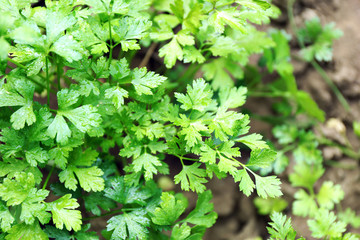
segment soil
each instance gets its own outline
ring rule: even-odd
[[[341,39],[335,42],[333,61],[322,65],[326,72],[336,85],[349,103],[351,110],[346,111],[320,75],[308,64],[294,60],[295,72],[299,88],[310,93],[321,109],[326,112],[327,122],[315,130],[336,142],[343,143],[348,140],[354,149],[359,149],[360,143],[358,139],[353,133],[352,122],[360,119],[360,70],[358,66],[360,62],[360,33],[359,29],[360,15],[360,0],[298,0],[294,6],[295,20],[299,27],[307,20],[317,15],[324,24],[332,22],[336,22],[336,27],[342,30],[344,35]],[[254,206],[252,198],[248,198],[239,192],[238,185],[233,183],[232,179],[220,180],[213,179],[207,186],[213,191],[215,209],[219,215],[217,223],[206,232],[205,240],[239,240],[254,239],[259,236],[266,238],[266,225],[269,219],[258,214]],[[323,149],[324,159],[331,160],[344,167],[328,167],[320,182],[330,180],[341,185],[345,193],[345,197],[342,203],[342,209],[351,208],[360,214],[360,180],[360,170],[358,166],[358,161],[345,156],[337,148],[327,147]],[[291,209],[287,209],[288,214],[292,219],[294,227],[298,233],[308,240],[312,239],[306,223],[307,219],[291,215]],[[272,1],[281,8],[283,13],[274,24],[285,26],[287,31],[291,32],[286,13],[286,0]],[[296,190],[288,183],[286,173],[282,178],[282,189],[286,200],[293,201],[293,195]],[[252,119],[252,130],[270,136],[270,125]],[[264,115],[269,107],[265,106],[257,111]],[[359,229],[348,228],[350,232],[360,233]],[[300,49],[294,44],[292,51],[296,53]]]

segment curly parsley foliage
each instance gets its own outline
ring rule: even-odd
[[[240,190],[249,196],[255,189],[261,198],[281,196],[280,181],[274,176],[261,177],[255,170],[269,167],[276,157],[259,134],[249,134],[249,116],[237,111],[246,102],[247,87],[235,87],[231,77],[241,77],[250,55],[274,46],[274,41],[264,33],[258,31],[250,23],[266,23],[279,13],[277,8],[264,0],[214,1],[168,1],[106,0],[45,1],[45,6],[34,7],[35,0],[0,1],[0,74],[4,76],[0,81],[0,239],[98,239],[85,222],[93,218],[112,214],[103,235],[110,239],[164,239],[163,230],[171,230],[171,239],[201,239],[207,229],[215,223],[217,216],[210,201],[212,196],[204,184],[215,175],[218,179],[230,175],[239,183]],[[211,84],[200,78],[188,85],[185,93],[168,94],[174,89],[167,79],[171,77],[161,69],[150,71],[143,63],[135,68],[132,60],[137,50],[148,47],[157,49],[167,68],[172,68],[178,60],[191,64],[195,70],[202,69],[206,80],[212,80]],[[164,161],[169,154],[183,166],[173,179],[183,189],[199,193],[197,205],[188,215],[182,216],[188,205],[184,196],[162,191],[153,180],[156,175],[169,173],[168,161]],[[320,195],[321,203],[329,207],[335,203],[326,198],[326,193],[337,186],[327,185]],[[243,159],[239,147],[241,142],[251,149],[250,160]],[[192,81],[192,74],[184,74],[183,81]],[[119,56],[114,59],[115,49],[120,50]],[[53,201],[52,194],[59,197]],[[78,210],[86,209],[89,213]]]

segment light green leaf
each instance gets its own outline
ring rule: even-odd
[[[263,168],[269,167],[274,160],[276,159],[277,155],[278,154],[274,151],[269,149],[261,149],[257,148],[253,150],[252,149],[249,162],[245,165],[248,166],[254,166],[258,167]]]
[[[70,137],[71,135],[71,131],[68,126],[63,116],[57,114],[54,119],[52,123],[49,126],[47,130],[47,134],[52,138],[55,138],[56,135],[56,141],[62,144],[66,143]]]
[[[325,181],[322,185],[317,196],[317,200],[321,208],[325,208],[331,210],[334,208],[334,205],[340,203],[340,201],[344,199],[344,192],[339,184],[335,185],[334,184],[334,183],[330,181]]]
[[[300,190],[296,192],[294,196],[296,200],[294,201],[293,206],[293,214],[299,216],[306,217],[308,216],[313,217],[316,212],[318,209],[317,205],[313,197],[309,195],[302,189],[300,189]]]
[[[34,188],[35,184],[34,174],[30,173],[26,173],[22,172],[23,173],[15,173],[14,175],[14,179],[10,178],[5,178],[1,184],[0,185],[0,197],[5,201],[7,206],[12,206],[21,204],[28,196],[30,191]]]
[[[167,192],[163,192],[161,196],[162,203],[161,201],[160,206],[161,207],[156,208],[153,214],[152,220],[155,224],[160,225],[173,225],[175,222],[181,215],[185,210],[187,206],[187,202],[180,198],[181,199],[176,199],[175,196]]]
[[[262,177],[258,175],[255,175],[256,188],[257,192],[258,195],[263,198],[271,197],[272,198],[278,197],[282,195],[282,193],[280,189],[280,185],[281,183],[279,179],[275,176],[272,176]]]
[[[181,93],[175,93],[175,96],[180,103],[182,103],[181,107],[185,110],[193,109],[201,112],[205,110],[206,107],[210,105],[212,98],[213,93],[210,87],[202,78],[195,80],[192,85],[187,85],[187,91],[186,95]]]
[[[78,210],[74,210],[74,209],[79,207],[79,205],[76,200],[77,199],[71,198],[71,194],[67,194],[53,202],[49,204],[51,207],[51,211],[56,228],[63,229],[64,224],[68,231],[74,230],[75,231],[79,231],[81,228],[82,221],[81,220],[81,212]]]
[[[152,155],[147,153],[144,153],[139,157],[133,160],[133,168],[135,172],[138,172],[145,171],[145,172],[144,176],[146,180],[148,180],[152,179],[154,174],[157,174],[158,171],[156,167],[158,167],[162,165],[158,158],[158,157]]]
[[[144,66],[144,68],[138,68],[134,69],[133,74],[133,80],[130,82],[134,85],[136,92],[140,95],[144,94],[148,95],[152,95],[153,94],[151,90],[161,85],[166,79],[167,78],[159,75],[154,72],[148,71],[147,70]]]
[[[232,87],[221,87],[220,90],[219,94],[220,106],[223,106],[227,108],[236,108],[241,106],[245,103],[246,99],[247,89],[246,87],[238,87],[240,88]]]
[[[242,169],[238,171],[234,177],[235,182],[240,182],[239,185],[240,191],[242,191],[246,196],[250,196],[253,191],[255,187],[255,185],[254,183],[245,169]]]
[[[167,68],[172,68],[175,64],[177,60],[183,61],[183,56],[184,54],[182,48],[174,36],[172,39],[172,40],[161,48],[159,50],[159,55],[160,57],[164,57],[164,61]]]
[[[26,151],[25,156],[26,160],[29,164],[30,166],[35,167],[39,164],[37,163],[45,163],[49,158],[48,152],[44,150],[40,147],[36,147]]]
[[[61,56],[70,62],[74,61],[78,61],[82,59],[83,55],[82,54],[83,50],[81,45],[75,40],[74,40],[72,36],[68,35],[64,35],[53,44],[50,50]]]
[[[199,163],[195,163],[191,165],[183,165],[183,168],[181,172],[174,177],[174,180],[176,184],[181,183],[181,189],[187,191],[191,190],[196,192],[199,193],[203,192],[206,188],[203,184],[207,182],[208,181],[204,178],[206,177],[206,173],[204,169],[199,168],[201,164]]]
[[[20,219],[21,221],[25,221],[26,224],[33,224],[36,218],[43,224],[47,224],[50,220],[51,218],[51,214],[47,212],[46,211],[46,206],[44,203],[45,198],[49,195],[49,191],[40,189],[37,189],[33,188],[29,193],[29,195],[22,204]]]
[[[0,203],[0,222],[1,230],[4,232],[6,232],[10,230],[11,226],[15,219],[10,212],[8,208],[1,200]]]
[[[256,149],[268,149],[269,147],[266,142],[262,140],[263,136],[259,134],[255,133],[245,136],[242,137],[235,140],[236,142],[240,142],[246,145],[253,151]],[[260,152],[256,154],[272,154],[269,152]],[[255,152],[254,153],[255,155]],[[270,159],[269,160],[270,162]]]
[[[101,176],[105,173],[101,169],[96,166],[90,167],[96,159],[98,154],[95,150],[88,149],[83,152],[79,148],[73,152],[71,158],[70,156],[71,161],[64,171],[59,172],[59,178],[61,182],[65,182],[65,187],[75,191],[77,188],[77,183],[79,182],[81,187],[87,192],[94,191],[102,191],[104,188],[104,180]],[[75,177],[76,174],[77,180]]]
[[[189,237],[191,233],[191,228],[186,224],[182,224],[181,226],[177,225],[175,225],[172,231],[171,237],[170,240],[184,240],[188,238],[186,237]]]
[[[17,240],[21,239],[32,240],[47,240],[49,239],[47,235],[41,228],[38,222],[34,223],[36,224],[27,225],[29,224],[21,223],[14,226],[9,230],[8,234],[5,239],[8,240]]]
[[[334,213],[324,209],[321,209],[315,213],[315,219],[311,219],[307,221],[309,228],[310,229],[312,233],[311,235],[316,238],[324,238],[328,236],[334,238],[343,236],[342,235],[342,233],[346,231],[346,224],[340,221],[336,222],[336,217]]]
[[[58,114],[60,114],[68,118],[75,126],[77,128],[82,132],[88,132],[95,128],[99,127],[102,121],[101,116],[98,112],[97,114],[97,108],[92,106],[93,105],[84,105],[77,108],[69,110],[62,110],[58,111]]]
[[[124,103],[124,98],[127,98],[128,96],[128,92],[122,88],[121,88],[117,86],[115,87],[110,88],[105,91],[105,98],[107,98],[111,99],[114,105],[117,109],[121,109],[120,108]]]

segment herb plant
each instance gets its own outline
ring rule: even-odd
[[[279,179],[274,176],[261,176],[254,170],[271,166],[277,154],[268,147],[259,134],[249,134],[249,116],[235,110],[245,104],[247,89],[243,86],[235,87],[232,78],[241,76],[251,54],[263,52],[264,48],[274,46],[274,40],[256,29],[252,24],[269,23],[269,18],[278,16],[278,9],[264,0],[186,1],[93,0],[45,1],[45,6],[38,5],[36,0],[0,1],[0,57],[1,61],[0,104],[0,222],[2,239],[98,239],[98,235],[90,230],[90,219],[111,215],[106,227],[101,233],[106,239],[168,239],[163,230],[171,230],[171,239],[201,239],[206,229],[215,223],[217,216],[210,201],[212,195],[205,184],[210,178],[232,176],[247,197],[255,190],[261,198],[281,196]],[[157,175],[169,175],[169,155],[182,165],[173,182],[180,185],[182,190],[198,192],[198,200],[195,208],[185,213],[188,203],[183,195],[162,191],[155,181]],[[159,67],[151,66],[146,57],[158,48],[158,56],[164,58]],[[241,158],[240,143],[252,150],[249,160]],[[140,64],[133,61],[142,48],[148,51]],[[211,84],[200,78],[193,81],[194,75],[200,67],[204,72],[204,76]],[[179,82],[171,73],[185,70]],[[186,85],[186,91],[174,93],[175,88],[182,89],[181,84]],[[177,60],[184,62],[176,65]]]

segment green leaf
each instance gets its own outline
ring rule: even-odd
[[[36,117],[33,111],[33,98],[35,87],[32,83],[24,80],[15,80],[14,82],[8,83],[0,87],[0,107],[9,106],[23,106],[11,115],[10,121],[14,124],[12,124],[13,128],[17,130],[21,129],[25,127],[25,122],[29,126],[36,122]]]
[[[49,222],[51,218],[51,214],[47,212],[46,211],[46,205],[43,203],[45,199],[49,194],[49,191],[40,189],[36,190],[34,187],[29,193],[29,195],[22,204],[21,214],[19,219],[23,221],[27,224],[33,224],[36,218],[43,224],[45,224]]]
[[[71,198],[71,194],[67,194],[53,202],[49,204],[51,208],[52,217],[56,227],[60,229],[63,229],[64,224],[66,228],[69,232],[73,229],[75,231],[77,231],[81,229],[82,220],[81,222],[81,212],[78,210],[73,210],[78,207],[79,207],[79,205],[76,200],[77,199]]]
[[[47,40],[51,43],[55,42],[64,31],[75,24],[76,20],[73,14],[69,14],[68,9],[68,8],[63,7],[65,8],[55,9],[51,9],[47,8],[46,15],[46,28]]]
[[[303,91],[297,91],[296,98],[296,99],[298,103],[306,113],[310,116],[317,118],[319,121],[324,122],[325,118],[325,113],[318,107],[317,103],[313,100],[309,94]]]
[[[360,216],[356,215],[356,214],[352,209],[348,208],[344,211],[340,212],[337,214],[339,219],[343,222],[347,224],[349,224],[353,227],[356,228],[360,227]]]
[[[336,238],[337,237],[341,237],[342,233],[346,231],[346,224],[342,222],[336,222],[336,217],[334,213],[324,209],[321,209],[315,213],[315,219],[311,219],[307,221],[309,228],[310,229],[312,233],[311,235],[316,238],[323,238],[327,236]]]
[[[245,169],[242,169],[238,171],[234,177],[235,182],[240,182],[239,187],[241,192],[242,191],[246,196],[250,196],[253,191],[255,187],[255,185],[254,183]]]
[[[291,218],[286,219],[286,216],[281,213],[276,212],[272,212],[271,217],[272,222],[269,223],[270,227],[266,227],[270,235],[270,239],[273,240],[295,240],[296,235],[296,231],[293,228],[291,222]]]
[[[213,132],[215,133],[215,137],[218,138],[223,141],[227,141],[229,137],[229,135],[232,136],[236,133],[234,132],[236,125],[239,121],[243,120],[245,115],[232,111],[227,111],[225,107],[220,107],[217,111],[215,116],[212,120],[209,125],[209,129]]]
[[[191,190],[196,192],[199,193],[203,192],[206,188],[203,184],[207,182],[208,181],[204,178],[206,177],[206,173],[204,169],[199,168],[201,164],[199,163],[195,163],[191,165],[183,165],[183,168],[181,172],[174,177],[174,180],[176,184],[181,183],[181,189],[187,191]]]
[[[313,197],[309,195],[302,189],[300,189],[300,190],[296,192],[294,196],[296,200],[294,201],[293,206],[293,214],[295,215],[304,217],[309,216],[311,217],[315,215],[314,214],[318,209],[317,205]]]
[[[269,147],[266,142],[262,140],[263,136],[259,134],[254,133],[237,139],[236,138],[236,142],[240,142],[248,146],[252,151],[252,152],[257,149],[268,149]],[[254,158],[256,153],[256,155],[263,155],[260,157],[265,157],[266,154],[268,158],[269,157],[272,157],[270,153],[274,151],[270,151],[272,150],[264,152],[262,151],[260,151],[254,152]],[[270,160],[271,159],[267,160],[270,161]],[[250,160],[251,162],[251,157]]]
[[[247,88],[243,87],[235,88],[237,87],[221,87],[220,90],[219,94],[220,106],[223,106],[227,108],[237,108],[241,106],[245,103],[246,100]]]
[[[55,42],[52,46],[50,50],[61,56],[67,60],[68,62],[77,61],[81,60],[83,56],[82,53],[84,51],[82,47],[78,42],[74,40],[72,36],[68,35],[64,35],[66,36],[63,36]]]
[[[71,161],[66,168],[66,169],[60,172],[59,175],[60,182],[64,182],[66,188],[76,191],[77,187],[78,181],[80,185],[86,192],[95,191],[102,191],[104,188],[104,180],[101,176],[105,173],[101,169],[96,166],[91,166],[96,160],[98,153],[90,148],[82,152],[80,148],[79,148],[73,152],[71,158],[70,156]],[[77,178],[76,180],[75,175]]]
[[[154,212],[153,213],[154,216],[151,218],[154,223],[158,225],[173,225],[175,222],[181,215],[185,210],[187,206],[187,202],[180,198],[181,199],[176,199],[174,195],[167,192],[163,192],[161,196],[162,203],[161,201],[160,206],[161,207],[156,208]]]
[[[184,53],[182,47],[180,46],[191,46],[195,44],[194,39],[191,35],[187,35],[184,33],[179,32],[178,34],[173,36],[172,40],[161,48],[159,50],[159,55],[160,57],[164,57],[164,61],[167,68],[170,68],[174,66],[176,62],[176,60],[178,60],[182,61],[184,57]],[[188,51],[187,54],[189,54]],[[189,55],[186,56],[189,57]]]
[[[32,240],[48,240],[48,236],[43,231],[40,226],[39,223],[35,223],[30,225],[24,224],[26,223],[21,223],[14,226],[9,230],[8,234],[5,239],[8,240],[17,240],[21,239]]]
[[[263,198],[271,197],[272,198],[278,197],[282,195],[282,193],[280,189],[280,185],[281,183],[279,179],[275,176],[272,176],[262,177],[258,175],[255,175],[256,188],[257,192],[258,195]]]
[[[274,212],[281,212],[288,206],[288,202],[285,200],[281,198],[271,198],[265,199],[258,197],[257,196],[254,200],[254,203],[258,210],[259,214],[264,215],[269,215]]]
[[[209,228],[214,225],[215,222],[217,218],[217,214],[214,210],[214,204],[209,201],[212,199],[212,194],[210,191],[206,191],[202,193],[201,193],[198,198],[195,209],[189,213],[189,214],[183,221],[200,226],[204,226],[207,228]]]
[[[0,226],[2,231],[5,232],[9,231],[11,229],[11,225],[14,221],[15,219],[10,212],[7,206],[1,201],[0,202]]]
[[[325,181],[322,185],[317,196],[317,200],[321,208],[325,208],[331,210],[334,208],[334,205],[340,203],[340,201],[344,199],[344,192],[341,187],[340,185],[334,185],[334,183],[330,181]]]
[[[271,4],[264,0],[236,0],[237,3],[249,8],[256,10],[266,10],[270,8],[271,6]]]
[[[322,26],[319,18],[317,17],[312,19],[305,22],[305,27],[298,30],[297,34],[303,43],[307,44],[306,48],[302,49],[301,52],[306,61],[311,61],[315,59],[319,61],[331,61],[332,57],[332,50],[333,41],[339,38],[343,35],[342,31],[334,28],[334,23],[332,23]]]
[[[187,86],[187,93],[186,95],[181,93],[175,93],[175,96],[180,103],[182,103],[181,107],[185,110],[193,109],[201,112],[205,110],[204,109],[210,105],[213,93],[211,90],[209,85],[202,79],[198,79],[193,82],[192,86],[188,85]]]
[[[178,124],[181,124],[182,127],[180,132],[179,130],[179,134],[185,136],[185,140],[187,144],[187,147],[192,147],[202,141],[202,136],[200,132],[203,131],[207,131],[208,129],[201,121],[197,121],[191,122],[191,120],[186,117],[186,116],[182,114],[180,115],[181,119],[178,121],[182,121]]]
[[[160,76],[160,75],[150,71],[148,72],[146,68],[142,68],[138,68],[134,69],[133,74],[133,79],[131,82],[135,88],[136,92],[140,95],[144,94],[148,95],[152,95],[153,94],[151,90],[161,85],[166,79],[166,77]]]
[[[191,228],[186,224],[182,224],[181,226],[175,225],[172,231],[171,237],[170,240],[184,240],[188,238],[186,237],[189,237],[191,233]]]
[[[136,203],[137,204],[144,205],[147,203],[144,201],[150,197],[149,193],[145,191],[141,191],[139,187],[137,186],[127,186],[124,180],[124,177],[117,177],[110,181],[111,185],[105,189],[105,196],[119,203],[124,204],[132,204]]]
[[[110,88],[105,91],[105,98],[107,98],[111,99],[114,105],[117,109],[120,109],[121,106],[124,105],[124,98],[127,98],[128,96],[128,92],[122,88],[121,88],[117,86],[115,87]]]
[[[9,178],[5,178],[1,184],[0,185],[0,196],[3,200],[7,202],[7,206],[12,206],[21,204],[28,196],[30,191],[34,188],[35,184],[34,174],[30,173],[15,173],[14,175],[14,179]]]
[[[324,173],[325,169],[319,164],[315,165],[311,165],[303,163],[304,164],[296,164],[294,168],[294,173],[290,174],[289,178],[292,185],[296,187],[305,187],[309,189],[312,189],[315,183]]]
[[[107,230],[112,231],[111,239],[127,239],[131,240],[142,239],[146,239],[149,232],[147,228],[150,225],[150,221],[146,215],[145,211],[141,209],[119,215],[113,217],[108,220]]]
[[[75,126],[77,128],[82,132],[88,132],[92,130],[94,128],[99,127],[102,121],[101,116],[98,112],[97,114],[97,108],[92,106],[93,105],[84,105],[75,109],[58,111],[58,114],[60,114],[68,118]]]
[[[103,192],[94,192],[89,195],[84,197],[84,201],[85,207],[87,211],[91,211],[94,215],[100,216],[101,215],[101,211],[99,207],[106,211],[109,211],[117,206],[115,202],[112,200],[106,197],[105,196]]]
[[[154,174],[157,174],[158,171],[156,167],[157,167],[161,166],[161,162],[159,161],[158,157],[152,155],[147,153],[144,153],[139,157],[133,160],[133,168],[135,172],[138,172],[145,171],[145,172],[144,176],[147,181],[151,179],[152,179]]]
[[[274,151],[269,149],[260,149],[258,148],[251,151],[250,159],[246,166],[254,166],[258,167],[263,168],[269,167],[274,160],[276,159],[277,155],[278,154]]]
[[[225,25],[229,25],[230,27],[239,31],[243,33],[246,33],[246,27],[245,29],[246,21],[246,20],[241,18],[241,13],[235,8],[237,7],[231,7],[233,8],[229,8],[222,10],[216,10],[215,13],[210,16],[209,21],[209,25],[213,26],[217,32],[222,33],[223,33],[225,29]]]
[[[3,36],[1,37],[0,38],[0,58],[1,60],[5,60],[7,58],[9,50],[10,50],[10,44],[5,40]]]
[[[25,156],[26,160],[29,164],[30,166],[35,167],[39,164],[37,163],[44,163],[48,161],[49,159],[49,157],[48,152],[39,147],[36,147],[26,151]]]
[[[53,121],[49,126],[47,130],[48,135],[52,138],[55,138],[56,136],[56,141],[62,144],[66,143],[70,137],[71,135],[71,131],[68,126],[63,116],[59,115],[56,115]]]

